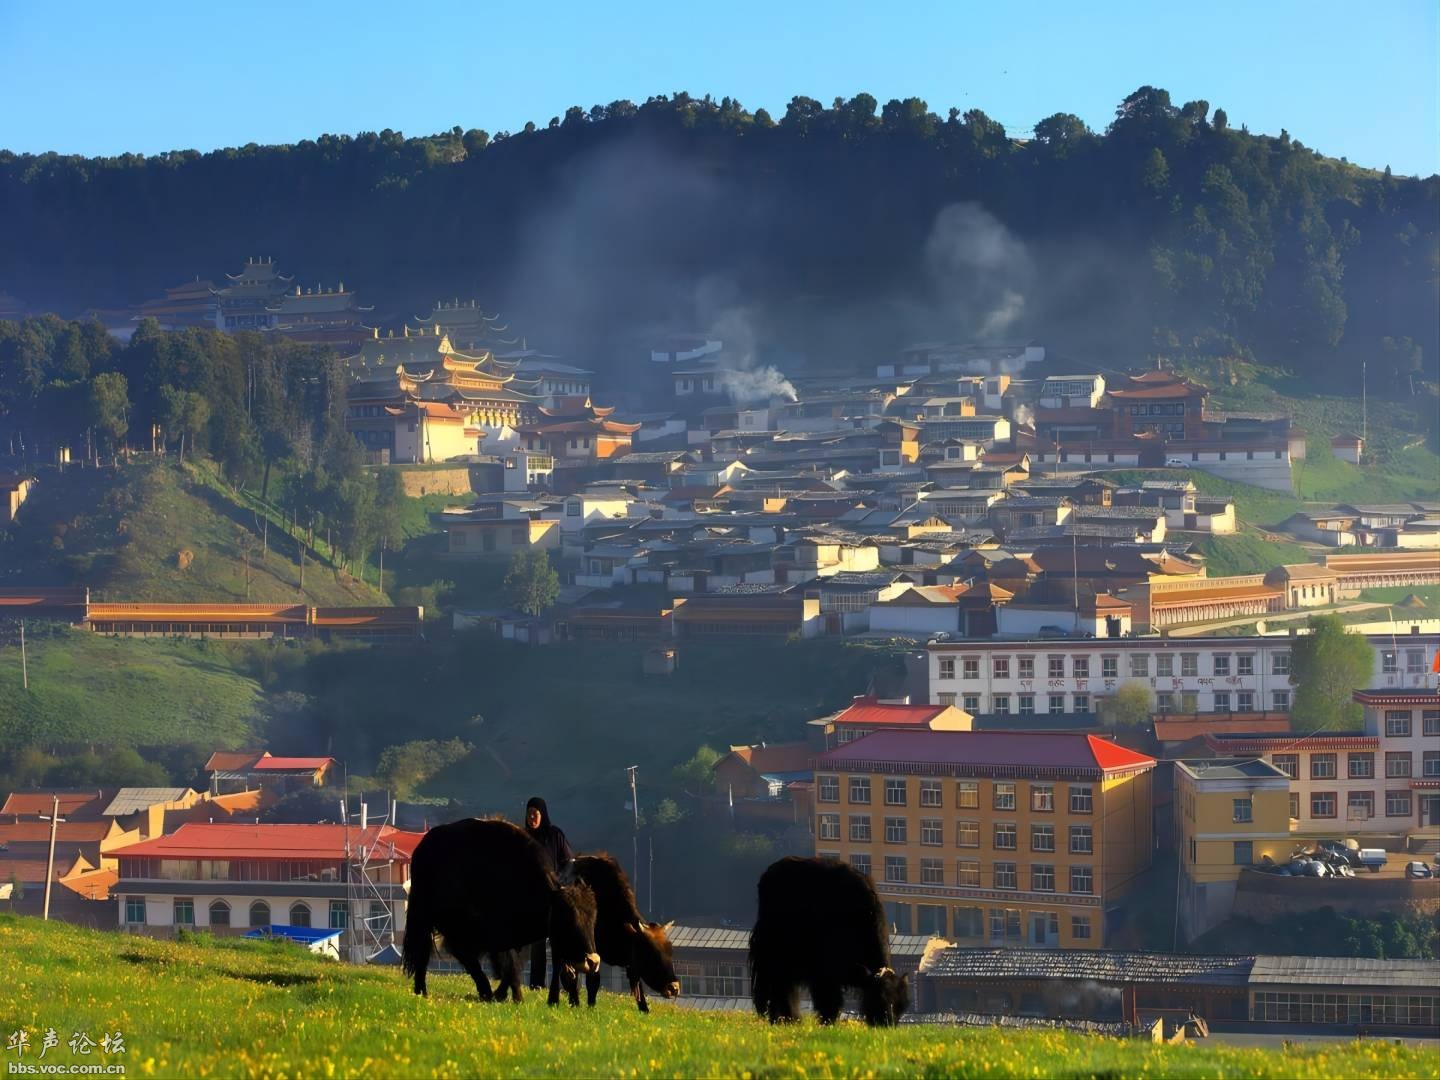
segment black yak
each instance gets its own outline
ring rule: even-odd
[[[843,1008],[845,987],[859,989],[863,1019],[872,1026],[893,1025],[910,1005],[908,977],[901,978],[890,966],[889,935],[883,906],[870,879],[844,863],[829,859],[791,857],[772,863],[758,882],[758,911],[749,951],[753,1002],[758,1013],[773,1023],[797,1019],[799,987],[807,986],[821,1023],[833,1023]]]
[[[641,1012],[649,1012],[644,990],[645,984],[668,999],[680,993],[667,934],[671,924],[662,925],[645,921],[639,910],[633,890],[618,862],[608,854],[578,856],[561,878],[583,883],[593,889],[596,905],[595,942],[603,963],[625,968],[632,996]],[[600,983],[600,973],[596,971],[586,975],[587,1001],[591,1007],[595,1004]],[[559,1000],[560,976],[558,971],[552,974],[549,1000],[552,1005]],[[578,1004],[578,985],[566,979],[566,988],[572,1005]]]
[[[481,1001],[495,998],[480,961],[487,954],[500,977],[499,998],[511,989],[517,1002],[521,997],[519,971],[512,952],[544,937],[550,940],[557,965],[588,972],[598,970],[599,960],[594,943],[595,899],[590,887],[580,883],[562,886],[549,868],[543,850],[519,827],[506,821],[469,819],[432,827],[413,852],[406,930],[402,951],[404,970],[413,976],[415,993],[426,995],[426,974],[436,933],[474,981]]]

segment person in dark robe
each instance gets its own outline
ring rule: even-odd
[[[529,799],[526,806],[525,819],[525,828],[529,836],[537,842],[546,855],[552,871],[558,876],[567,868],[574,858],[574,853],[563,830],[551,822],[545,800],[537,796]],[[529,985],[531,989],[543,989],[546,985],[546,943],[543,939],[531,945]]]

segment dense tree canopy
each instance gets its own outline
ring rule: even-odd
[[[409,140],[393,130],[271,146],[98,159],[0,152],[1,290],[62,311],[133,303],[197,274],[215,278],[253,253],[270,255],[307,281],[345,279],[382,305],[375,318],[407,316],[438,296],[474,296],[559,350],[597,361],[645,323],[703,324],[725,305],[738,305],[775,338],[828,362],[865,362],[907,337],[1040,337],[1077,356],[1130,362],[1151,354],[1247,355],[1350,385],[1360,357],[1371,359],[1370,377],[1409,383],[1410,349],[1382,350],[1382,339],[1409,339],[1423,371],[1434,372],[1440,348],[1436,295],[1440,180],[1399,178],[1323,157],[1289,136],[1252,136],[1202,100],[1176,104],[1164,90],[1144,86],[1124,100],[1103,134],[1063,111],[1036,123],[1032,139],[1019,141],[979,109],[939,116],[918,98],[881,103],[866,93],[830,105],[796,96],[778,122],[733,100],[677,94],[579,109],[512,135],[461,130]],[[999,291],[1006,305],[976,309],[963,282],[936,281],[926,248],[943,208],[975,202],[1023,249],[1033,273]],[[95,341],[66,341],[66,379],[82,376]],[[165,383],[131,379],[131,396],[139,405]],[[978,268],[990,277],[1012,273],[1009,264]]]

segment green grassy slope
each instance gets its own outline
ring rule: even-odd
[[[247,597],[246,548],[251,550],[248,595],[253,602],[300,602],[298,545],[272,524],[268,531],[269,550],[262,558],[261,521],[254,511],[239,504],[202,468],[157,462],[100,470],[71,468],[64,473],[47,472],[0,548],[6,570],[4,584],[84,584],[105,600],[192,602],[214,601],[243,602]],[[370,586],[340,576],[308,555],[303,597],[313,604],[374,604],[380,595]],[[194,561],[181,570],[177,555],[190,551]]]
[[[130,1076],[682,1076],[735,1077],[974,1076],[1358,1077],[1428,1075],[1434,1053],[1377,1042],[1266,1051],[1232,1049],[1204,1043],[1175,1047],[1076,1035],[920,1026],[875,1031],[849,1021],[827,1030],[810,1021],[774,1029],[749,1013],[694,1013],[662,1001],[643,1017],[624,996],[605,995],[595,1009],[549,1008],[534,994],[522,1004],[481,1005],[464,976],[431,977],[429,999],[415,998],[397,968],[349,968],[280,944],[199,938],[195,943],[161,942],[0,915],[0,945],[7,962],[7,991],[0,1018],[6,1032],[28,1031],[34,1047],[23,1060],[34,1064],[43,1031],[53,1027],[61,1040],[45,1059],[58,1064],[123,1062]],[[83,1032],[95,1040],[118,1031],[123,1037],[125,1055],[74,1056],[67,1046],[73,1032]]]
[[[220,748],[243,744],[251,734],[251,719],[260,701],[260,686],[241,669],[241,657],[235,649],[198,642],[157,642],[108,638],[66,628],[55,628],[51,634],[32,635],[28,645],[30,690],[23,690],[19,649],[12,647],[0,649],[0,754],[24,745],[97,744],[126,747],[171,745],[184,742]]]

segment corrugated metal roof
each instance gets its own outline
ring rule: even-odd
[[[1171,983],[1202,982],[1208,984],[1245,985],[1256,958],[1249,956],[1196,956],[1173,954],[1076,950],[992,948],[950,948],[935,952],[921,968],[926,977],[973,979],[1052,980],[1094,980],[1104,982],[1150,982]]]
[[[1256,956],[1249,981],[1253,984],[1267,984],[1341,986],[1390,987],[1434,990],[1440,983],[1440,960],[1383,960],[1343,957],[1279,956]]]
[[[155,805],[180,801],[191,791],[187,787],[125,787],[120,789],[102,813],[105,816],[122,816],[141,811]]]

